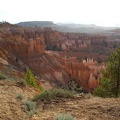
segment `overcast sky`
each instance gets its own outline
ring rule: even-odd
[[[52,21],[56,23],[71,23],[90,24],[95,24],[101,26],[115,26],[119,25],[120,27],[120,0],[0,0],[0,21],[7,21],[11,23],[15,23],[23,21]]]

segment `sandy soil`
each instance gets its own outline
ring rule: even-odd
[[[18,86],[13,82],[6,80],[1,80],[0,83],[0,120],[54,120],[54,117],[59,113],[70,113],[78,120],[120,120],[120,98],[106,98],[106,99],[94,97],[89,97],[91,98],[86,97],[78,96],[73,99],[64,99],[52,101],[51,103],[41,103],[36,110],[38,112],[31,117],[29,116],[23,111],[21,106],[22,106],[23,101],[29,98],[31,98],[37,94],[39,92],[31,88],[27,87],[23,89]],[[21,100],[17,100],[16,97],[18,94],[22,94],[23,95],[23,99]]]

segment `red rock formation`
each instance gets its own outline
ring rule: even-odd
[[[78,84],[83,87],[83,89],[91,91],[92,90],[96,87],[98,86],[99,82],[100,74],[99,74],[101,69],[105,66],[99,64],[98,66],[98,64],[95,60],[94,62],[93,59],[87,59],[87,61],[83,60],[83,63],[80,63],[74,59],[70,57],[68,58],[65,57],[63,60],[64,60],[65,67],[67,71],[72,75],[70,76],[73,76]]]

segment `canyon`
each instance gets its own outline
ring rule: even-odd
[[[38,27],[31,28],[29,27],[23,27],[15,25],[10,24],[6,22],[0,24],[0,57],[5,60],[10,64],[14,66],[18,71],[24,72],[25,68],[29,67],[33,72],[36,76],[40,77],[49,83],[54,86],[58,86],[65,85],[69,82],[73,80],[81,87],[86,91],[92,92],[99,84],[99,80],[102,76],[100,72],[104,67],[104,63],[107,59],[107,55],[117,47],[120,45],[120,41],[116,38],[114,39],[107,36],[99,35],[94,35],[83,33],[77,33],[61,32],[54,30],[53,30],[49,27],[42,28]],[[37,80],[38,82],[39,84],[39,80]]]

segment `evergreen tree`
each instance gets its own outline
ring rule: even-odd
[[[103,96],[105,97],[105,96],[106,95],[106,97],[115,97],[119,97],[120,95],[120,48],[118,48],[113,52],[112,52],[108,59],[108,63],[107,61],[105,64],[106,69],[102,71],[104,72],[103,73],[104,79],[101,79],[100,82],[100,86],[99,84],[98,88],[95,89],[95,94],[102,97]],[[105,94],[105,95],[102,95],[104,94]]]

